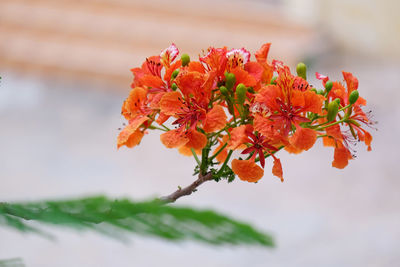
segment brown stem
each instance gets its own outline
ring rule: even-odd
[[[169,195],[160,198],[160,200],[166,203],[172,203],[176,201],[179,198],[183,196],[190,195],[194,192],[195,192],[198,186],[207,181],[213,180],[212,173],[210,172],[204,175],[200,174],[199,173],[198,179],[188,186],[184,188],[180,188],[176,191]]]

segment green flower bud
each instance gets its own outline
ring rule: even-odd
[[[325,88],[328,93],[329,93],[333,86],[333,82],[329,80],[328,80],[325,85]]]
[[[327,118],[328,122],[329,122],[333,121],[336,117],[338,113],[339,106],[337,102],[335,101],[333,101],[328,104],[328,111]]]
[[[245,100],[246,96],[247,89],[245,85],[241,83],[236,87],[236,93],[237,99],[239,104],[243,104]]]
[[[279,77],[275,76],[271,79],[271,84],[276,85],[276,79]]]
[[[314,92],[317,93],[317,92],[316,88],[312,88],[309,90]]]
[[[297,75],[305,80],[307,79],[306,76],[306,74],[307,68],[305,64],[301,62],[301,63],[298,64],[296,68]]]
[[[352,104],[353,104],[358,100],[359,96],[358,90],[353,90],[355,91],[352,91],[349,97],[349,103]]]
[[[234,74],[232,73],[227,73],[225,76],[226,79],[225,84],[226,88],[230,90],[231,90],[236,82],[236,78]]]
[[[176,91],[178,89],[178,85],[177,87],[176,83],[174,83],[171,85],[171,89],[174,91]]]
[[[219,88],[221,93],[225,96],[228,96],[229,93],[227,88],[224,86],[222,86]]]
[[[324,94],[324,90],[320,89],[318,89],[317,92],[317,94],[322,95]]]
[[[182,66],[186,66],[190,63],[190,59],[189,55],[185,53],[186,54],[182,54],[181,56]]]
[[[174,70],[171,76],[172,79],[175,79],[179,73],[179,71],[181,70],[178,69]]]
[[[341,102],[340,98],[336,98],[334,101],[338,103],[339,106]]]

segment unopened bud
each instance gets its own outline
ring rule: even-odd
[[[186,66],[190,63],[190,59],[189,55],[185,53],[186,54],[182,54],[181,56],[182,66]]]
[[[318,91],[317,89],[317,94],[322,95],[324,94],[324,90],[320,89]]]
[[[225,77],[226,79],[225,81],[225,85],[227,89],[231,90],[236,82],[236,78],[234,74],[232,73],[226,73]]]
[[[175,79],[179,73],[179,71],[181,70],[177,69],[173,71],[171,77],[173,79]]]
[[[307,79],[306,76],[307,67],[306,66],[304,63],[300,62],[297,66],[296,69],[297,75],[305,80]]]
[[[227,88],[224,86],[222,86],[219,88],[221,93],[225,96],[228,96],[228,92],[229,93]]]
[[[174,91],[176,91],[178,89],[178,85],[177,87],[176,83],[174,83],[171,85],[171,89]]]
[[[333,82],[329,80],[328,80],[325,85],[325,88],[328,93],[330,92],[333,86]]]
[[[243,104],[245,100],[246,96],[247,89],[245,85],[241,83],[236,87],[236,93],[237,99],[239,104]]]
[[[341,102],[340,98],[337,98],[333,100],[338,103],[339,106]]]
[[[352,104],[353,104],[358,100],[359,96],[358,90],[353,90],[355,91],[352,91],[349,97],[349,103]]]
[[[337,102],[335,101],[333,101],[328,104],[328,111],[327,118],[328,122],[329,122],[333,121],[336,117],[338,113],[339,106]]]
[[[271,79],[271,84],[276,85],[276,79],[279,77],[275,76]]]

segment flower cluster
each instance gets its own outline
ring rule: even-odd
[[[355,141],[363,141],[370,151],[372,136],[364,127],[373,125],[368,116],[362,109],[366,102],[358,93],[358,80],[351,73],[343,72],[344,83],[331,81],[327,76],[316,73],[316,78],[322,81],[322,89],[317,89],[306,81],[306,67],[302,62],[297,65],[296,74],[291,73],[290,68],[278,60],[267,61],[270,44],[266,43],[255,54],[255,61],[251,60],[250,52],[245,49],[210,48],[196,61],[191,61],[188,55],[183,53],[178,60],[179,51],[177,47],[173,44],[158,55],[147,58],[140,68],[132,69],[134,77],[129,96],[123,103],[122,114],[129,122],[118,136],[118,148],[122,146],[133,147],[139,144],[147,130],[162,130],[160,140],[168,148],[177,148],[180,153],[194,157],[197,163],[196,173],[205,174],[211,172],[215,180],[222,178],[232,179],[237,175],[241,179],[253,183],[263,177],[267,159],[272,161],[272,173],[283,181],[282,165],[276,154],[283,149],[290,153],[298,154],[313,147],[318,138],[322,138],[323,144],[334,148],[333,167],[344,168],[353,157],[351,146]]]

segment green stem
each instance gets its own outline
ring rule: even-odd
[[[148,127],[150,128],[148,129],[155,129],[160,130],[165,132],[169,131],[167,130],[162,128],[152,125]]]
[[[228,153],[227,157],[224,162],[220,169],[216,175],[218,178],[221,175],[229,160],[233,152],[233,150],[230,150]]]
[[[192,148],[191,147],[191,151],[199,167],[201,164],[201,163],[194,149]]]
[[[211,161],[221,153],[227,145],[227,143],[225,143],[214,155],[209,158]]]
[[[332,126],[342,123],[346,121],[346,119],[342,119],[342,120],[337,121],[333,123],[314,129],[317,131],[319,131]]]
[[[162,123],[161,125],[165,130],[170,131],[170,129],[164,125]]]

